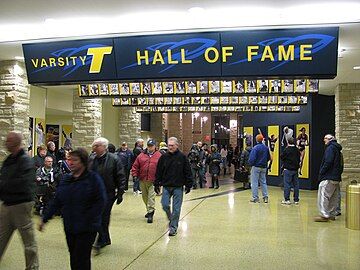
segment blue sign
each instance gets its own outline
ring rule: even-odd
[[[23,44],[25,60],[29,82],[43,84],[91,82],[96,81],[153,80],[195,78],[193,79],[209,78],[270,77],[334,78],[337,73],[338,26],[329,28],[281,29],[178,34],[124,37],[31,44]]]

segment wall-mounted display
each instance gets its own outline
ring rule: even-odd
[[[263,93],[268,93],[269,89],[268,84],[268,80],[264,80],[265,79],[261,80],[258,80],[257,83],[257,92],[260,93],[265,94]]]
[[[268,96],[258,96],[258,104],[268,104]]]
[[[293,80],[289,80],[289,79],[287,80],[282,80],[282,92],[285,93],[293,93],[294,91],[294,85]]]
[[[310,131],[309,124],[297,124],[296,127],[296,144],[300,152],[300,161],[299,178],[309,178],[309,153]]]
[[[186,93],[189,94],[197,94],[197,85],[198,85],[197,81],[190,81],[186,82],[186,89],[187,89]]]
[[[183,81],[179,82],[175,82],[175,93],[179,95],[185,94],[186,92],[186,83]]]
[[[116,96],[120,95],[119,86],[119,84],[113,83],[111,84],[109,84],[110,94],[112,96]]]
[[[302,79],[298,80],[294,80],[295,89],[295,93],[305,93],[306,91],[306,81],[305,79]]]
[[[99,95],[102,96],[107,96],[111,93],[109,93],[109,88],[107,84],[99,84]]]
[[[199,84],[199,94],[208,94],[209,92],[209,86],[208,81],[200,81]]]
[[[88,87],[89,91],[89,95],[92,96],[98,96],[99,94],[99,88],[98,84],[90,84]]]
[[[160,82],[152,82],[152,94],[157,95],[161,95],[163,93],[162,88],[162,83]]]
[[[141,83],[141,91],[142,95],[150,95],[151,93],[151,83],[147,82],[143,83]]]
[[[219,94],[220,92],[220,82],[218,81],[210,81],[209,84],[209,88],[210,92],[208,93],[213,94]]]
[[[246,87],[245,89],[246,93],[256,93],[257,91],[256,87],[257,85],[257,81],[255,80],[247,80],[246,83]]]
[[[232,91],[232,81],[221,81],[221,93],[232,93],[233,89]]]
[[[258,104],[258,97],[256,96],[250,96],[249,99],[249,104]]]
[[[120,83],[119,86],[120,91],[120,95],[130,95],[130,87],[129,83]]]
[[[307,86],[308,84],[307,91],[308,92],[318,92],[319,88],[319,80],[314,79],[311,79],[307,80]]]
[[[270,91],[268,92],[273,93],[278,93],[282,92],[281,80],[277,80],[277,79],[275,80],[270,80]]]
[[[234,96],[230,97],[230,103],[233,105],[238,105],[239,103],[239,97],[237,96]]]
[[[163,85],[164,94],[174,94],[174,86],[173,82],[164,82]]]

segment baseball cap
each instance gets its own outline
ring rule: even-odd
[[[157,144],[156,143],[155,140],[151,139],[150,138],[147,142],[148,147],[149,146],[153,146]]]

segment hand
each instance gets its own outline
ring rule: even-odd
[[[117,196],[116,204],[119,205],[123,200],[123,194],[120,194],[120,192]]]
[[[160,186],[154,186],[154,191],[157,192],[155,193],[159,195],[160,193]]]
[[[133,182],[137,182],[138,178],[139,177],[133,176]]]
[[[45,224],[42,220],[38,225],[38,230],[41,232],[45,231],[44,230]]]
[[[191,191],[191,187],[185,187],[185,194],[187,194]]]

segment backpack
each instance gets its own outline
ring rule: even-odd
[[[198,150],[194,149],[192,149],[189,154],[189,159],[190,163],[198,163],[200,160],[200,154]]]

